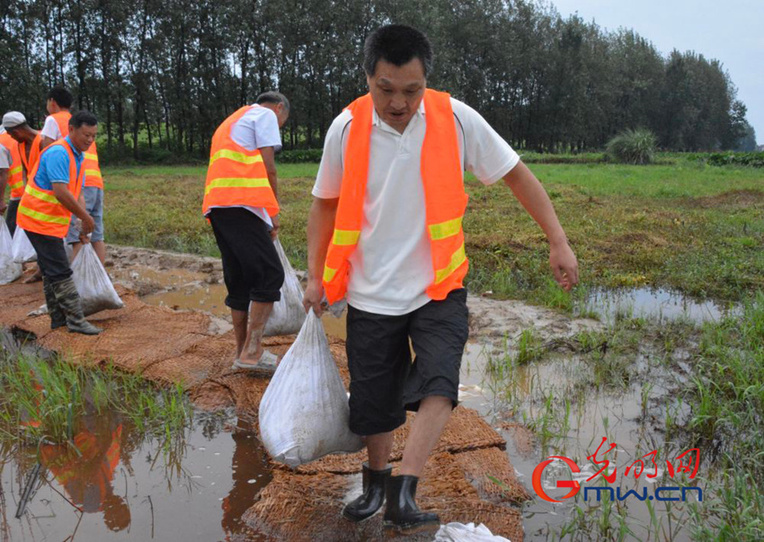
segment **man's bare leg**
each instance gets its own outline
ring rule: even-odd
[[[265,303],[251,301],[250,305],[249,318],[245,339],[240,356],[241,362],[250,364],[254,364],[258,362],[263,354],[262,339],[265,325],[272,310],[273,306],[273,302]]]
[[[444,428],[451,415],[452,407],[451,399],[441,396],[431,396],[424,398],[421,402],[406,443],[400,468],[398,474],[420,477],[430,453],[437,443]]]
[[[98,257],[102,264],[105,264],[106,256],[106,250],[104,241],[96,241],[92,243],[93,247]]]
[[[386,469],[393,446],[393,432],[387,432],[366,436],[366,442],[369,458],[369,469],[378,471]]]
[[[248,320],[248,312],[231,309],[231,312],[233,328],[236,345],[236,350],[235,359],[239,359],[246,341]]]

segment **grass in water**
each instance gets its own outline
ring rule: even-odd
[[[56,356],[50,359],[20,353],[15,355],[0,356],[0,437],[5,440],[37,442],[42,439],[54,443],[69,442],[79,430],[81,421],[85,415],[101,415],[108,411],[117,412],[131,421],[141,432],[163,438],[182,432],[192,417],[191,405],[180,385],[160,389],[138,376],[120,372],[110,365],[103,368],[86,368],[68,363]]]

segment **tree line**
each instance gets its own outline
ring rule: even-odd
[[[0,110],[20,109],[37,127],[43,122],[46,91],[57,84],[67,86],[75,96],[75,108],[91,110],[98,116],[107,153],[140,156],[147,148],[183,156],[206,156],[213,131],[225,117],[266,90],[278,89],[290,98],[293,112],[284,130],[285,149],[320,147],[331,121],[352,99],[365,92],[365,79],[361,66],[363,42],[372,29],[389,22],[407,23],[426,31],[435,49],[435,68],[428,85],[448,92],[477,109],[514,147],[545,152],[576,152],[599,149],[614,135],[627,128],[648,128],[656,134],[661,147],[672,150],[713,150],[734,148],[752,129],[745,119],[746,110],[721,62],[690,52],[673,51],[664,57],[648,39],[626,29],[609,32],[576,16],[564,18],[549,4],[527,0],[431,0],[423,3],[398,0],[134,0],[6,0],[0,4]]]

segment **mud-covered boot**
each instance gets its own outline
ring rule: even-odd
[[[60,308],[65,315],[67,326],[70,332],[74,332],[89,335],[97,335],[103,330],[89,323],[85,318],[83,313],[81,300],[71,277],[52,284],[56,299]]]
[[[386,498],[387,502],[384,518],[384,528],[406,534],[437,529],[440,524],[440,520],[437,514],[420,511],[415,501],[416,490],[419,477],[408,475],[391,476],[387,482]]]
[[[51,319],[51,329],[53,330],[65,326],[67,322],[64,314],[59,306],[58,302],[57,302],[53,287],[49,279],[43,277],[43,287],[48,313]]]
[[[383,506],[385,499],[386,484],[392,472],[392,467],[388,467],[382,470],[373,470],[369,468],[368,463],[364,463],[362,476],[363,482],[363,494],[345,506],[342,513],[343,517],[354,522],[361,522],[373,516]]]

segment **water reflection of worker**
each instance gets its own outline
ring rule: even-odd
[[[73,438],[77,451],[67,444],[41,446],[41,461],[63,487],[73,503],[87,513],[103,512],[104,523],[111,531],[121,531],[128,527],[131,520],[130,509],[123,497],[114,494],[112,480],[120,459],[120,447],[122,432],[122,424],[117,420],[110,417],[97,419],[95,429],[86,427]]]
[[[232,433],[235,445],[232,461],[232,470],[233,486],[228,496],[224,498],[222,503],[223,515],[221,523],[227,542],[238,539],[236,535],[248,534],[248,528],[242,520],[242,516],[253,504],[258,493],[270,481],[271,477],[267,470],[267,460],[262,449],[258,446],[253,432],[243,422],[239,421],[238,429]]]

